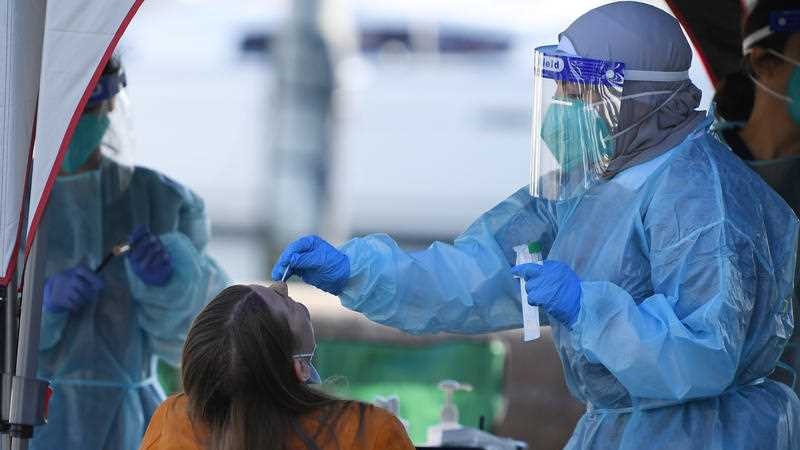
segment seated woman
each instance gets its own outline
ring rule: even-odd
[[[316,346],[308,309],[289,298],[286,284],[278,283],[270,287],[237,285],[227,288],[209,303],[194,321],[184,347],[182,362],[182,383],[185,392],[167,399],[156,411],[144,437],[141,450],[235,450],[258,449],[367,450],[371,449],[410,450],[414,448],[399,421],[387,411],[364,403],[334,399],[309,385],[320,380],[310,361]]]

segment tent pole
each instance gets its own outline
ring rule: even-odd
[[[12,441],[12,450],[26,450],[30,439],[33,435],[33,426],[44,424],[45,399],[48,386],[46,381],[36,379],[42,307],[45,263],[47,250],[45,230],[40,230],[35,237],[27,262],[24,275],[24,286],[22,300],[16,370],[12,383],[10,411],[10,417]]]
[[[11,382],[15,369],[17,337],[17,304],[18,298],[15,278],[12,277],[3,294],[2,304],[4,305],[3,312],[5,316],[4,325],[4,348],[1,390],[0,398],[3,400],[0,406],[0,446],[0,450],[10,450],[11,438],[9,432],[9,422],[11,387]]]

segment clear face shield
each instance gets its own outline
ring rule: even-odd
[[[127,83],[125,72],[121,70],[117,73],[103,75],[98,82],[90,98],[84,111],[84,115],[99,115],[109,124],[98,146],[104,159],[108,159],[124,167],[132,168],[133,164],[132,149],[133,145],[132,124],[130,101],[125,90]]]
[[[100,151],[104,158],[109,159],[124,167],[132,168],[134,163],[133,158],[133,148],[134,144],[131,105],[127,92],[123,89],[111,99],[112,107],[108,113],[109,125],[108,129],[103,138],[100,145]]]
[[[619,112],[623,94],[624,64],[578,57],[558,52],[556,46],[539,47],[534,54],[534,79],[531,175],[530,191],[532,196],[554,200],[563,200],[575,197],[595,183],[605,171],[614,153],[614,138],[619,131]]]
[[[133,171],[132,149],[133,145],[130,102],[124,89],[127,83],[124,72],[113,74],[106,74],[101,77],[87,103],[77,124],[61,167],[61,176],[68,176],[99,169],[103,171],[105,188],[115,191],[121,191],[128,187]]]

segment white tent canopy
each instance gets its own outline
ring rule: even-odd
[[[0,54],[0,67],[4,68],[0,85],[0,206],[0,280],[0,284],[7,284],[14,275],[18,245],[21,236],[22,208],[25,184],[36,114],[45,8],[45,0],[3,0],[0,4],[0,22],[9,25],[0,36],[0,45],[3,50]]]
[[[0,73],[0,265],[0,286],[12,286],[18,281],[16,267],[23,235],[26,241],[27,264],[17,347],[15,331],[16,301],[5,301],[5,335],[2,393],[2,419],[10,424],[12,441],[0,436],[0,448],[24,449],[35,425],[43,424],[47,382],[36,379],[40,321],[44,250],[38,250],[34,238],[63,158],[82,111],[118,41],[143,0],[0,0],[0,61],[3,69]]]
[[[4,59],[0,87],[0,169],[3,173],[0,182],[0,257],[2,282],[7,282],[14,269],[20,232],[27,164],[31,161],[30,193],[27,222],[27,243],[30,247],[68,143],[83,108],[117,42],[143,0],[0,0],[0,16],[5,24],[10,24],[0,35]]]

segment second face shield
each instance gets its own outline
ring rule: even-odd
[[[587,189],[603,175],[613,155],[614,149],[613,137],[619,125],[619,114],[624,82],[624,63],[597,60],[568,55],[558,52],[556,46],[539,47],[534,54],[534,76],[531,175],[531,195],[552,200],[565,200],[578,195]]]

